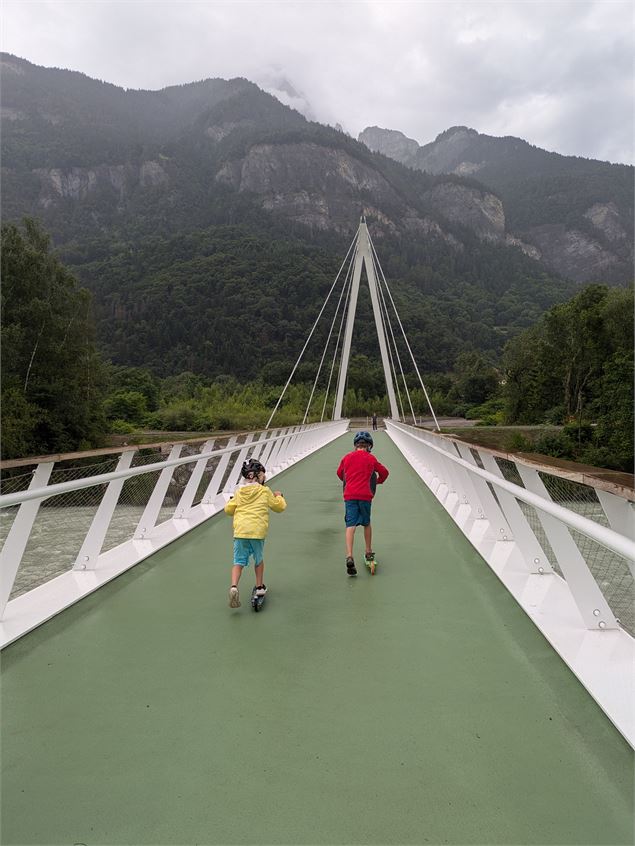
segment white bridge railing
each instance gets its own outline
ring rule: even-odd
[[[634,607],[635,513],[630,498],[559,477],[522,459],[466,444],[391,420],[386,420],[388,434],[454,521],[633,747],[635,743],[635,641],[632,636]]]
[[[130,448],[121,452],[114,470],[98,472],[104,464],[58,471],[54,460],[38,462],[34,470],[15,484],[22,489],[0,495],[0,528],[4,541],[0,558],[0,647],[7,645],[219,512],[237,485],[243,461],[253,456],[266,466],[268,480],[345,432],[349,421],[343,420],[329,423],[282,428],[205,441],[194,455],[182,455],[187,445],[177,442],[157,461],[157,450]],[[11,489],[11,476],[3,482],[3,490]]]

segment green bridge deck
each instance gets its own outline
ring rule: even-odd
[[[392,474],[375,499],[373,519],[380,570],[374,578],[361,568],[357,580],[345,577],[341,491],[333,470],[351,442],[343,437],[274,480],[287,496],[288,510],[272,517],[266,556],[269,594],[263,613],[255,615],[248,604],[253,572],[243,575],[243,607],[233,612],[226,605],[231,557],[231,520],[221,514],[6,649],[3,654],[2,709],[2,844],[631,844],[633,840],[633,752],[419,480],[384,433],[378,433],[376,452]]]

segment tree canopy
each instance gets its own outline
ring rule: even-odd
[[[505,393],[507,423],[568,423],[577,434],[578,448],[575,458],[625,470],[633,466],[633,290],[590,285],[568,302],[553,307],[532,327],[508,342],[502,359],[506,378]],[[594,423],[596,428],[584,428],[583,423]]]
[[[4,224],[1,231],[2,269],[2,458],[75,449],[98,444],[106,427],[102,411],[103,369],[94,342],[94,331],[90,313],[90,295],[51,252],[48,235],[32,219],[26,219],[22,227],[12,224]]]

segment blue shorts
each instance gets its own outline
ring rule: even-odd
[[[234,560],[234,565],[238,565],[242,567],[248,567],[250,558],[253,558],[255,566],[259,565],[263,560],[265,539],[234,538],[233,546],[234,546],[233,556]]]
[[[370,524],[371,506],[371,501],[359,500],[347,500],[345,503],[345,523],[346,527],[353,527],[359,525],[366,526]]]

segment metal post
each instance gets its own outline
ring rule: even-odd
[[[619,626],[607,602],[599,588],[567,526],[549,514],[545,513],[537,507],[536,511],[564,576],[585,624],[588,629],[615,629]],[[516,465],[526,489],[551,502],[552,498],[539,476],[537,471],[518,462]]]
[[[204,494],[202,502],[208,505],[213,503],[220,490],[224,475],[232,454],[231,452],[225,452],[220,458],[218,465],[217,465],[211,480]],[[232,447],[237,442],[237,436],[232,436],[228,441],[227,448]]]
[[[199,460],[192,458],[196,463],[177,506],[172,519],[186,519],[191,508],[202,477],[209,459],[209,455],[213,450],[215,441],[212,439],[205,442],[201,450]]]
[[[486,481],[476,475],[472,475],[470,480],[475,490],[484,511],[483,515],[488,519],[493,541],[510,541],[514,540],[507,520]],[[470,448],[463,444],[456,443],[456,447],[461,457],[469,463],[478,466]]]
[[[552,574],[553,570],[547,556],[532,529],[515,497],[501,488],[497,488],[496,493],[504,514],[514,534],[518,548],[528,568],[529,572],[539,574]],[[479,452],[482,461],[485,469],[500,478],[504,478],[502,473],[493,455]]]
[[[595,491],[611,528],[627,537],[635,538],[635,513],[632,503],[620,497],[597,488]]]
[[[115,479],[110,482],[98,508],[73,567],[74,570],[91,570],[95,568],[115,509],[122,489],[126,479]],[[130,468],[136,450],[130,450],[121,454],[115,472],[125,471]]]
[[[148,539],[152,529],[155,527],[158,516],[174,473],[175,467],[166,467],[162,471],[134,533],[134,539]],[[183,444],[173,445],[167,460],[169,461],[179,457],[182,450]]]
[[[223,489],[224,492],[229,492],[239,483],[241,476],[242,465],[246,458],[248,453],[257,439],[256,435],[249,434],[243,443],[230,472]]]
[[[0,619],[2,619],[30,534],[42,500],[31,500],[21,504],[14,520],[3,547],[0,557]],[[55,462],[44,462],[37,465],[28,488],[33,490],[43,487],[47,484]]]
[[[273,466],[275,455],[280,449],[282,441],[273,440],[283,433],[284,429],[276,429],[264,436],[270,439],[269,441],[263,444],[262,450],[259,456],[259,459],[266,469],[270,464]]]

